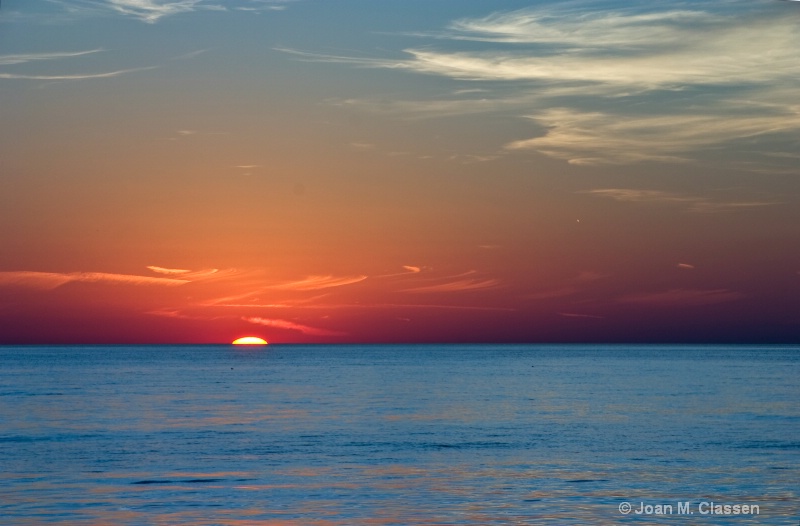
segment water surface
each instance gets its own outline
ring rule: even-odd
[[[266,347],[186,346],[0,347],[0,519],[9,524],[317,525],[662,524],[798,524],[800,464],[800,346],[399,346],[271,346]],[[702,502],[758,505],[758,515],[700,515]],[[673,505],[672,515],[636,514],[641,505]],[[693,515],[677,515],[677,502],[690,502]],[[618,509],[626,501],[634,510],[625,516]]]

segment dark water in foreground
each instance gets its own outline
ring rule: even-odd
[[[327,525],[660,524],[800,524],[800,346],[274,346],[263,348],[223,346],[0,347],[0,523],[20,525],[61,524],[96,525]],[[710,504],[757,506],[758,514],[712,515]],[[634,508],[627,516],[618,511],[626,501]]]

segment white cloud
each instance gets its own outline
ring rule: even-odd
[[[456,20],[440,33],[414,35],[450,43],[405,49],[408,58],[398,59],[321,55],[284,49],[306,60],[341,63],[357,67],[393,69],[480,83],[481,98],[463,98],[464,90],[452,91],[436,100],[396,101],[389,104],[355,100],[343,102],[408,117],[457,115],[516,110],[543,127],[541,135],[508,143],[505,150],[534,151],[577,164],[660,162],[685,162],[694,159],[699,151],[732,146],[738,141],[766,136],[790,137],[800,133],[800,108],[797,103],[796,79],[800,77],[800,35],[795,18],[779,5],[733,0],[729,2],[699,2],[677,9],[671,4],[651,3],[610,9],[597,2],[554,3],[477,18]],[[755,153],[766,155],[785,153],[760,143]],[[748,168],[759,169],[791,161],[774,156],[769,163]],[[462,41],[472,42],[454,49]]]
[[[282,10],[286,8],[286,4],[297,0],[239,0],[233,1],[183,0],[50,0],[55,3],[61,4],[68,13],[79,16],[93,16],[107,14],[117,14],[133,18],[148,23],[155,23],[166,17],[176,15],[198,11],[223,11],[234,10],[258,13],[266,11]]]
[[[0,55],[0,66],[7,65],[22,64],[35,61],[61,59],[62,58],[69,58],[97,53],[102,51],[102,49],[94,49],[85,51],[69,52],[32,53],[22,54]]]
[[[79,80],[105,78],[110,78],[133,72],[155,69],[152,65],[151,67],[145,67],[125,69],[95,73],[73,74],[62,74],[58,75],[48,74],[29,74],[0,72],[0,79],[37,80]],[[32,53],[22,54],[0,55],[0,66],[10,66],[39,61],[64,59],[90,55],[104,51],[101,49],[85,50],[86,51],[66,52]]]
[[[622,116],[617,114],[581,111],[564,108],[545,110],[529,117],[548,129],[544,136],[512,142],[505,147],[510,150],[532,149],[577,164],[626,163],[649,160],[656,161],[684,162],[688,160],[686,155],[698,149],[767,134],[800,132],[800,113],[731,115],[730,109],[722,107],[708,107],[703,113],[670,115]]]
[[[133,72],[155,69],[155,67],[145,67],[141,68],[136,68],[119,70],[107,72],[88,74],[43,75],[28,75],[22,74],[0,73],[0,78],[9,79],[34,80],[80,80],[106,78],[110,78]]]

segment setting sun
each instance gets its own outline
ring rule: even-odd
[[[239,338],[233,341],[232,344],[237,345],[266,345],[268,342],[262,338],[249,336],[245,337]]]

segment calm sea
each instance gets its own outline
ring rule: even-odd
[[[411,525],[657,524],[684,525],[800,525],[800,346],[456,346],[271,346],[266,347],[186,346],[0,347],[0,523],[14,525]]]

